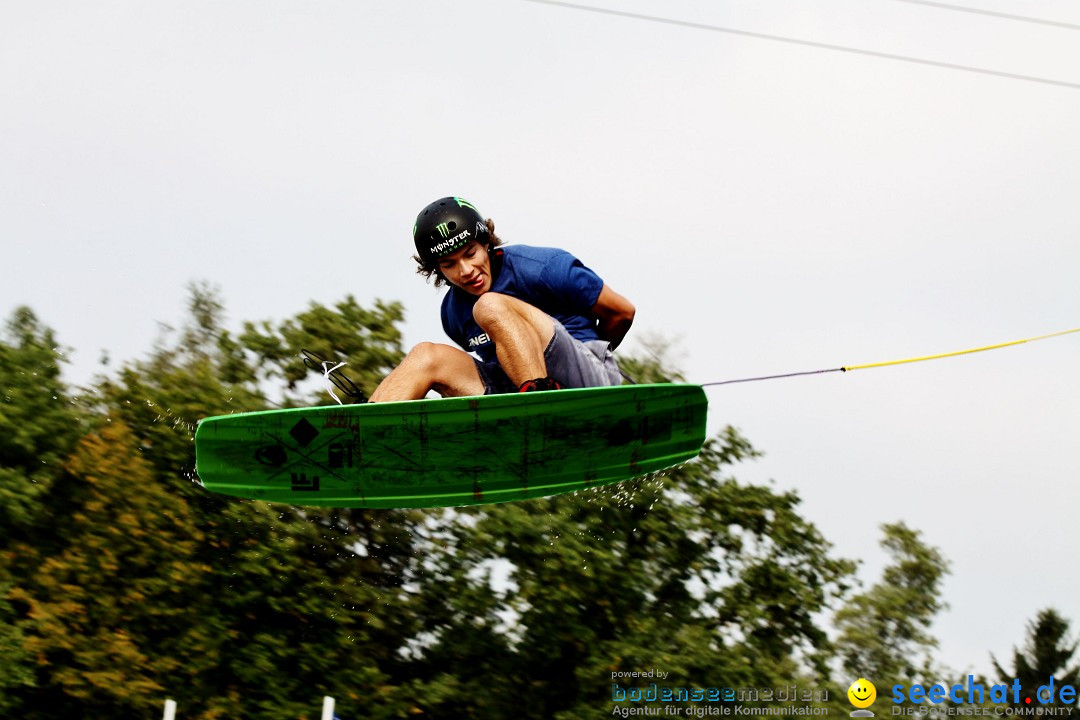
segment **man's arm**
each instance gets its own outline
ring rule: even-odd
[[[608,285],[604,284],[597,300],[590,312],[598,319],[597,332],[600,338],[611,343],[612,350],[619,345],[630,328],[635,315],[635,308],[629,300],[612,290]]]

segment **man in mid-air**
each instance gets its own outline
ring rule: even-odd
[[[434,275],[437,288],[445,282],[451,285],[442,302],[442,324],[448,336],[461,348],[435,343],[420,343],[378,386],[369,401],[378,402],[421,399],[432,389],[445,397],[617,385],[622,377],[611,351],[623,340],[633,321],[635,308],[627,299],[614,291],[576,258],[563,250],[520,245],[502,247],[493,223],[462,198],[446,197],[432,203],[419,213],[413,232],[419,273],[429,278]]]

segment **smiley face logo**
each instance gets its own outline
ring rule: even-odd
[[[868,707],[873,704],[876,698],[876,688],[872,683],[864,678],[860,678],[848,688],[848,697],[850,702],[857,708],[863,709]]]

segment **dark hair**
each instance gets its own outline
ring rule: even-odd
[[[425,264],[418,255],[411,256],[418,266],[416,272],[424,276],[427,281],[434,276],[434,284],[437,289],[447,282],[438,265],[439,258],[433,259],[430,263]],[[495,233],[495,225],[492,219],[488,218],[486,222],[488,229],[487,239],[484,243],[489,251],[501,245],[502,241]]]

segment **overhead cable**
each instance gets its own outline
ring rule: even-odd
[[[997,12],[981,9],[955,5],[927,0],[894,0],[894,1],[968,13],[1011,20],[1031,23],[1060,28],[1075,30],[1080,30],[1080,25],[1076,24],[1017,15]]]
[[[955,70],[1074,89],[1080,89],[1080,83],[1076,83],[945,62],[826,43],[705,24],[647,15],[553,0],[524,0],[530,2],[585,11],[696,29],[815,48]]]

